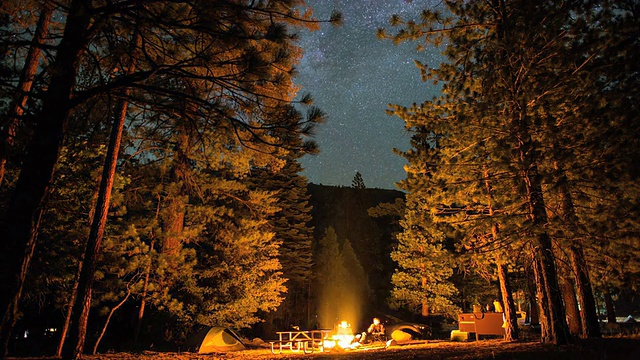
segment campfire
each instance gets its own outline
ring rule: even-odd
[[[358,342],[354,342],[355,336],[353,333],[351,326],[347,321],[343,321],[335,327],[334,333],[324,340],[324,347],[327,349],[331,349],[337,347],[344,349],[348,349],[357,346]]]

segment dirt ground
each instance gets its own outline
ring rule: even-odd
[[[322,359],[338,360],[367,359],[431,359],[488,359],[521,359],[552,360],[566,359],[585,360],[615,360],[640,359],[640,337],[626,338],[618,337],[593,340],[579,340],[574,344],[562,346],[546,345],[534,341],[526,342],[506,342],[499,340],[487,340],[467,342],[432,341],[392,346],[386,349],[381,347],[365,350],[336,351],[325,353],[302,354],[285,351],[280,355],[274,355],[267,349],[254,349],[235,352],[203,355],[188,353],[171,353],[145,352],[140,354],[128,353],[102,354],[82,357],[87,360],[195,360],[224,360],[301,359],[317,360]],[[54,358],[38,358],[41,360]]]

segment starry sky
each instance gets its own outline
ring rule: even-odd
[[[311,93],[315,104],[327,114],[327,122],[317,127],[315,138],[320,148],[320,154],[302,157],[303,174],[312,183],[328,185],[350,186],[356,172],[361,172],[365,185],[369,188],[396,189],[395,183],[405,178],[404,159],[392,152],[393,147],[403,150],[409,149],[410,134],[404,130],[404,123],[400,118],[385,114],[388,104],[397,104],[409,106],[432,98],[439,91],[432,84],[421,82],[414,58],[435,67],[441,62],[440,51],[433,49],[418,53],[412,43],[394,45],[390,40],[379,40],[376,36],[376,30],[381,27],[391,30],[388,22],[391,14],[398,14],[405,18],[417,19],[422,9],[433,6],[440,0],[307,0],[307,4],[312,7],[316,18],[327,20],[334,9],[343,14],[343,26],[335,27],[325,23],[319,31],[301,33],[301,43],[305,54],[299,67],[299,75],[295,83],[302,87],[301,93]]]

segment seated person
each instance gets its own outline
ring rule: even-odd
[[[366,336],[363,336],[365,339],[372,342],[377,341],[385,341],[385,329],[383,325],[378,318],[373,318],[373,323],[369,327],[366,333]]]

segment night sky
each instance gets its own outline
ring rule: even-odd
[[[419,53],[415,49],[415,44],[409,43],[397,46],[388,40],[379,40],[376,36],[376,30],[380,27],[390,28],[388,21],[392,14],[398,14],[405,18],[417,19],[422,9],[440,0],[375,0],[369,1],[347,0],[311,0],[306,3],[312,7],[317,18],[328,19],[333,9],[340,11],[343,16],[343,26],[323,25],[320,31],[302,33],[301,41],[305,54],[299,68],[299,76],[295,82],[302,87],[301,93],[310,93],[314,99],[314,104],[327,113],[328,121],[317,128],[315,138],[320,147],[320,154],[303,158],[301,162],[305,169],[302,174],[312,183],[328,185],[350,186],[356,172],[360,172],[368,188],[396,189],[395,183],[405,178],[404,159],[392,152],[393,148],[408,149],[410,138],[401,119],[384,113],[389,104],[409,105],[431,99],[437,91],[432,84],[421,82],[419,72],[413,61],[417,59],[434,67],[440,63],[439,51],[432,49]]]

